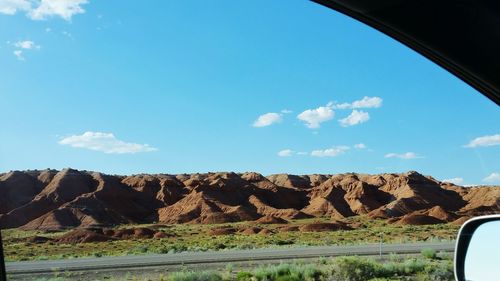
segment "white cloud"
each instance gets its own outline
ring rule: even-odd
[[[453,183],[454,184],[459,185],[463,183],[464,181],[464,179],[459,177],[455,177],[457,178],[444,179],[443,182]]]
[[[355,144],[354,147],[354,148],[359,149],[366,149],[366,145],[362,143],[357,143],[359,144]]]
[[[33,41],[29,40],[25,40],[23,41],[19,41],[12,44],[14,47],[18,48],[17,50],[13,51],[13,53],[16,57],[18,60],[25,61],[24,52],[26,50],[40,49],[41,48],[40,45],[36,45]],[[10,42],[7,43],[10,44]]]
[[[40,46],[35,44],[33,41],[29,40],[24,40],[26,41],[19,41],[15,43],[14,44],[15,47],[22,49],[28,49],[26,50],[35,49],[40,49]]]
[[[304,122],[305,122],[307,127],[312,129],[320,127],[320,123],[330,120],[334,118],[333,103],[329,103],[325,106],[322,106],[315,109],[309,109],[304,111],[298,115],[297,116],[298,119]]]
[[[382,98],[378,97],[369,97],[365,96],[360,100],[355,101],[351,103],[345,103],[333,105],[335,109],[351,109],[370,108],[378,108],[382,106],[382,102],[383,102]]]
[[[408,159],[412,159],[423,158],[423,157],[413,152],[407,152],[405,153],[400,154],[394,153],[389,153],[384,156],[386,158],[398,158],[408,160]]]
[[[352,105],[349,103],[343,103],[341,104],[335,104],[334,107],[336,109],[350,109]]]
[[[16,57],[18,60],[24,61],[25,59],[23,55],[23,51],[21,50],[15,50],[14,52],[13,50],[13,53]]]
[[[41,0],[40,5],[36,8],[31,10],[28,14],[29,17],[34,20],[42,20],[46,19],[50,17],[58,16],[68,21],[70,21],[72,17],[77,14],[81,14],[86,11],[80,6],[88,3],[88,0]]]
[[[379,97],[370,97],[364,96],[363,99],[356,101],[355,100],[352,104],[352,108],[378,108],[382,106],[382,102],[383,100]]]
[[[500,182],[500,173],[494,172],[492,173],[488,176],[483,179],[483,182],[493,183],[496,182]]]
[[[86,132],[81,135],[74,135],[61,139],[58,143],[62,145],[66,145],[77,148],[83,148],[91,150],[103,152],[109,154],[121,154],[132,153],[147,152],[156,151],[157,149],[146,144],[128,143],[117,139],[112,133],[92,132]]]
[[[33,20],[43,20],[52,17],[58,16],[68,21],[70,21],[73,16],[77,14],[82,14],[86,12],[81,5],[88,4],[88,0],[0,0],[0,13],[10,15],[14,15],[19,11],[26,12],[28,17]]]
[[[348,150],[351,149],[347,146],[336,146],[334,147],[322,150],[315,150],[311,152],[311,156],[318,157],[334,157],[343,154]]]
[[[466,145],[463,147],[472,148],[480,146],[486,147],[487,146],[493,146],[500,145],[500,134],[495,134],[497,135],[489,135],[475,138]]]
[[[292,156],[293,152],[291,149],[286,149],[279,151],[277,154],[278,156],[283,157],[288,157]]]
[[[253,127],[262,127],[269,126],[275,123],[280,122],[282,121],[282,117],[281,114],[275,113],[265,113],[267,114],[260,115],[257,119],[253,124]]]
[[[345,118],[339,120],[339,122],[342,127],[346,127],[355,125],[363,123],[369,120],[370,118],[369,114],[368,113],[363,111],[353,110],[350,115]]]
[[[31,2],[27,0],[0,0],[0,13],[1,13],[9,15],[15,15],[18,10],[21,11],[29,11],[31,8]]]

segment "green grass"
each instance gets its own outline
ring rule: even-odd
[[[66,232],[46,233],[35,231],[24,231],[13,229],[1,231],[4,238],[4,250],[7,260],[14,261],[48,259],[64,259],[82,257],[91,257],[133,255],[153,253],[166,254],[187,251],[199,251],[233,249],[246,249],[272,247],[313,246],[336,245],[353,245],[378,243],[381,234],[385,243],[399,243],[425,241],[447,241],[455,239],[459,227],[448,224],[420,226],[397,226],[389,224],[382,220],[373,220],[363,216],[359,216],[345,220],[362,224],[358,229],[346,231],[318,232],[281,232],[277,229],[284,225],[259,225],[274,232],[269,235],[245,235],[241,234],[212,236],[207,234],[212,227],[230,226],[238,228],[245,228],[253,225],[253,222],[245,222],[215,225],[184,224],[163,226],[162,230],[174,236],[160,239],[134,240],[122,240],[99,243],[88,243],[72,245],[51,242],[40,244],[26,243],[25,238],[37,235],[49,237],[58,237]],[[329,221],[326,219],[309,219],[292,221],[289,225],[300,225],[317,221]],[[139,227],[136,225],[120,227]],[[146,227],[149,225],[140,225]]]

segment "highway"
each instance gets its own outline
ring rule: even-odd
[[[380,254],[380,244],[371,244],[369,245],[343,246],[298,247],[267,249],[214,251],[202,252],[189,252],[170,254],[158,254],[92,258],[81,258],[58,260],[11,262],[6,262],[6,271],[10,276],[32,274],[40,274],[56,272],[80,272],[104,270],[108,271],[155,267],[161,267],[165,268],[192,265],[205,265],[213,263],[248,262],[254,261],[259,262],[282,260],[288,260],[351,255],[368,256],[376,256]],[[440,242],[438,243],[385,244],[381,247],[383,255],[392,253],[401,254],[418,254],[423,249],[433,249],[437,251],[453,252],[455,246],[455,242]]]

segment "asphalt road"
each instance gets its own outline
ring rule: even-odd
[[[235,250],[200,252],[191,252],[171,254],[153,255],[120,256],[116,257],[87,258],[41,261],[11,262],[6,263],[6,272],[10,275],[46,273],[56,272],[82,271],[117,270],[132,268],[163,267],[185,265],[255,261],[289,260],[298,259],[352,255],[358,255],[363,256],[380,254],[380,245],[376,244],[369,245],[345,246],[299,247],[271,249]],[[455,246],[454,242],[439,243],[386,244],[382,245],[382,254],[412,254],[419,253],[423,249],[433,249],[437,251],[453,252]]]

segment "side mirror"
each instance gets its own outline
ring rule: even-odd
[[[474,218],[466,222],[460,229],[455,251],[455,277],[457,281],[495,281],[500,280],[500,215],[491,215]]]

